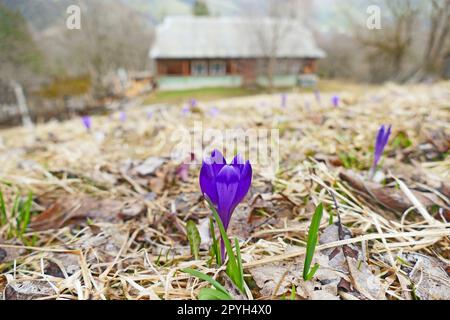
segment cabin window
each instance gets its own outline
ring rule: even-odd
[[[195,76],[204,76],[208,74],[208,65],[206,61],[193,61],[191,65],[192,75]]]
[[[289,62],[286,60],[279,59],[275,61],[274,66],[274,74],[279,75],[285,75],[289,73]]]
[[[178,75],[182,74],[182,61],[176,60],[164,60],[158,62],[158,70],[159,74],[164,75]]]
[[[211,61],[209,67],[209,74],[215,76],[225,75],[226,73],[226,65],[225,61]]]
[[[292,61],[289,65],[289,73],[295,75],[299,74],[301,70],[301,67],[299,62],[297,61]]]

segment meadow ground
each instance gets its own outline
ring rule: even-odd
[[[87,132],[80,119],[42,124],[32,128],[12,128],[0,132],[0,187],[6,203],[0,229],[0,297],[8,299],[196,299],[200,289],[211,285],[182,271],[183,267],[195,268],[219,280],[238,298],[261,299],[450,299],[449,256],[450,136],[450,82],[429,85],[398,86],[391,84],[380,87],[336,86],[318,93],[289,91],[283,99],[281,94],[242,96],[235,92],[225,99],[198,98],[198,104],[189,109],[187,93],[171,99],[150,97],[126,110],[126,119],[115,113],[110,116],[93,116],[91,130]],[[210,213],[202,198],[198,184],[199,164],[184,166],[173,158],[173,150],[180,145],[179,139],[190,135],[199,124],[205,129],[275,129],[279,137],[277,166],[264,166],[256,161],[253,165],[253,181],[248,197],[236,208],[227,234],[240,241],[246,285],[245,293],[237,293],[221,268],[213,264],[209,254],[210,238],[208,226]],[[312,280],[304,281],[302,275],[308,229],[315,207],[320,203],[325,204],[314,261],[320,266]],[[376,134],[381,124],[392,124],[392,134],[374,178],[369,178]],[[195,221],[199,229],[202,241],[199,259],[192,257],[185,229],[187,220]],[[20,213],[26,212],[28,192],[32,194],[30,224]],[[338,107],[332,104],[332,95],[340,97]],[[166,105],[182,100],[186,105]],[[228,159],[235,150],[228,150]]]

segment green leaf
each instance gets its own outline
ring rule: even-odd
[[[6,224],[7,222],[7,215],[5,203],[2,191],[0,189],[0,226],[2,226]]]
[[[209,288],[202,288],[199,293],[198,298],[200,300],[234,300],[227,294],[226,294],[221,291],[215,289]]]
[[[307,279],[304,279],[308,281],[311,280],[318,269],[319,268],[319,264],[316,263],[308,274],[307,277]]]
[[[226,251],[229,257],[226,270],[231,279],[236,286],[241,290],[243,290],[243,285],[240,281],[241,275],[240,277],[238,265],[232,247],[221,220],[216,210],[208,199],[208,202],[213,213],[213,215],[219,228],[220,233],[225,245]]]
[[[291,294],[290,300],[291,298],[291,300],[295,300],[296,294],[296,289],[295,285],[292,285]]]
[[[189,220],[186,225],[186,229],[187,235],[189,241],[191,252],[191,253],[194,257],[195,260],[199,260],[199,250],[201,242],[201,238],[197,227],[195,223],[191,220]]]
[[[404,132],[399,132],[392,142],[392,146],[395,148],[400,147],[404,149],[410,147],[412,144],[411,140],[408,137]]]
[[[310,268],[318,239],[318,233],[323,212],[323,205],[321,202],[316,208],[316,209],[311,222],[308,233],[308,238],[306,252],[305,260],[304,264],[303,275],[304,280],[308,280],[308,276],[310,275]],[[319,267],[314,266],[313,270]]]
[[[241,291],[244,292],[244,279],[243,274],[244,276],[243,269],[242,261],[239,243],[237,238],[235,238],[236,257],[236,261],[238,266],[239,274],[239,279],[241,287],[240,288]]]
[[[27,228],[31,218],[31,209],[33,196],[32,198],[32,192],[29,192],[28,197],[22,208],[20,217],[20,225],[18,225],[19,230],[19,234],[22,235],[24,234]]]
[[[219,245],[219,241],[216,238],[215,232],[214,229],[214,223],[212,218],[210,218],[210,232],[212,240],[212,252],[216,260],[217,265],[222,265],[222,260],[221,253]]]
[[[186,273],[188,273],[200,279],[208,282],[212,285],[219,291],[229,296],[229,299],[231,299],[231,295],[228,292],[219,282],[215,280],[211,277],[203,273],[191,268],[187,268],[180,270]]]
[[[19,195],[16,195],[13,205],[13,206],[12,210],[11,215],[13,218],[16,217],[16,214],[18,210],[20,203],[20,199]]]

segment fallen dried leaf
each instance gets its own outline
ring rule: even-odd
[[[46,297],[55,294],[55,292],[48,282],[46,281],[30,280],[32,281],[26,281],[14,282],[8,283],[4,291],[4,300],[32,300]]]
[[[144,211],[145,205],[140,201],[122,202],[122,201],[107,199],[98,199],[87,195],[75,196],[70,195],[66,196],[62,196],[51,204],[46,210],[34,218],[30,224],[30,228],[34,230],[44,230],[58,228],[84,220],[88,218],[103,221],[116,221],[120,218],[129,217],[133,217]]]
[[[395,212],[401,214],[408,209],[414,206],[414,205],[405,195],[402,191],[397,189],[383,186],[369,181],[365,181],[358,175],[350,171],[342,172],[338,176],[345,181],[360,194],[366,198],[382,205],[382,206]],[[431,207],[434,205],[445,206],[445,204],[432,193],[426,192],[420,192],[415,190],[411,190],[418,200],[426,207]]]
[[[402,269],[408,272],[410,279],[414,285],[414,292],[417,297],[423,300],[450,300],[450,278],[445,269],[446,265],[439,261],[438,259],[421,254],[415,253],[405,253],[400,257],[410,264],[410,266],[402,264]]]
[[[240,291],[236,286],[225,272],[221,272],[220,276],[224,282],[224,286],[227,291],[232,295],[235,300],[248,300],[246,296],[240,292]]]
[[[132,173],[136,173],[142,176],[144,176],[152,174],[167,161],[163,158],[154,157],[150,157],[145,160],[139,165],[135,167],[131,170]]]

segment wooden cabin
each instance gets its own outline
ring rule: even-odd
[[[156,40],[150,52],[150,57],[152,61],[152,70],[157,80],[160,89],[189,89],[193,88],[254,85],[268,85],[268,64],[271,64],[273,84],[277,86],[292,86],[304,80],[314,81],[318,66],[318,60],[326,55],[316,44],[311,32],[296,20],[280,20],[267,18],[257,19],[247,19],[235,17],[167,17],[162,24],[157,27],[156,34]]]

